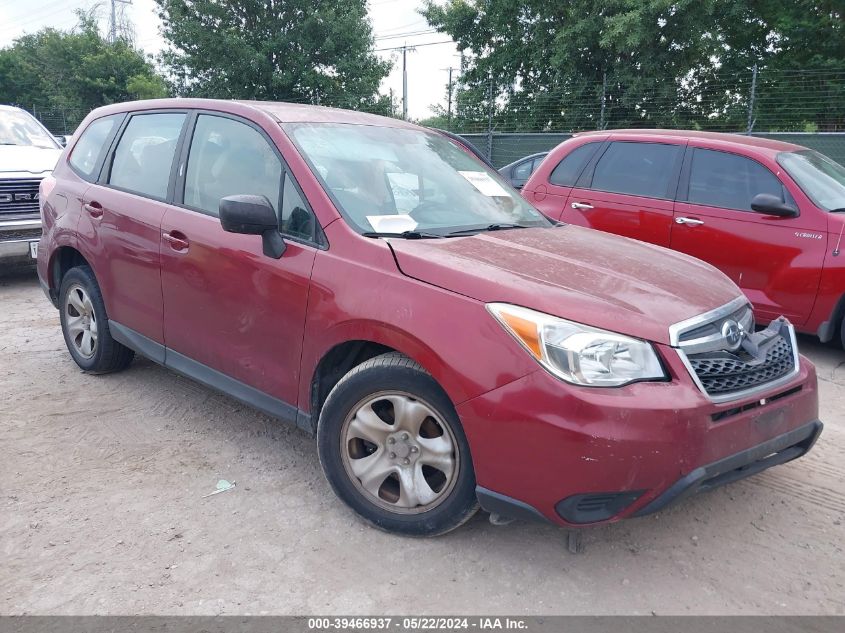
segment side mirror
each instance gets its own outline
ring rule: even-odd
[[[757,195],[752,199],[751,206],[752,210],[762,214],[780,217],[795,217],[799,215],[798,210],[782,201],[779,197],[769,194],[762,193]]]
[[[262,236],[263,251],[266,256],[278,259],[282,256],[286,249],[286,245],[278,229],[278,222],[276,214],[270,202],[264,195],[236,195],[222,198],[219,207],[219,217],[223,230],[227,232]]]

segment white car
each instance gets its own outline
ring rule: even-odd
[[[41,180],[52,171],[62,150],[55,138],[40,122],[24,110],[10,106],[0,105],[0,265],[6,265],[17,260],[25,261],[36,256],[38,243],[41,233],[41,225],[38,196]]]

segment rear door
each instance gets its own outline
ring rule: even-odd
[[[203,112],[193,117],[180,164],[175,206],[166,211],[161,227],[161,280],[164,303],[164,329],[168,365],[208,382],[220,381],[211,369],[293,406],[297,401],[301,352],[310,277],[321,234],[313,213],[269,136],[255,123],[221,113]],[[220,198],[240,194],[265,195],[275,208],[287,247],[280,260],[263,255],[261,236],[226,233],[218,220]],[[228,384],[227,390],[238,389],[237,385]]]
[[[159,264],[160,227],[171,191],[174,158],[186,119],[185,111],[145,111],[132,114],[124,121],[113,148],[105,162],[99,182],[87,189],[82,198],[83,209],[78,226],[79,241],[85,245],[83,251],[90,259],[102,291],[110,319],[158,343],[163,343],[163,314]]]
[[[678,144],[632,141],[612,141],[581,175],[569,195],[560,219],[567,222],[629,237],[663,246],[669,246],[675,194],[684,152],[684,145]]]
[[[825,227],[817,225],[818,214],[806,212],[791,218],[768,216],[751,211],[751,200],[756,194],[765,193],[774,195],[797,208],[796,204],[776,174],[755,158],[730,152],[691,146],[684,164],[672,228],[671,247],[711,263],[725,273],[742,289],[754,306],[759,318],[769,320],[783,314],[799,326],[809,317],[819,283],[826,244]]]

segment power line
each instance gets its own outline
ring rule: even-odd
[[[416,48],[427,46],[439,45],[446,44],[451,44],[456,45],[457,43],[452,40],[448,40],[444,41],[436,42],[431,42],[418,44],[414,44],[413,47]],[[396,46],[398,47],[393,47],[374,49],[373,53],[374,52],[382,52],[389,51],[402,50],[405,46]]]
[[[60,8],[44,13],[29,13],[26,19],[13,22],[6,27],[0,30],[0,35],[4,36],[16,32],[23,34],[24,27],[43,21],[55,15],[68,11],[71,7],[64,3],[68,0],[62,0],[51,5],[45,5],[41,7],[42,9],[55,7],[59,4],[65,5]],[[55,25],[47,24],[43,26],[56,28]]]
[[[400,39],[406,37],[423,35],[428,34],[436,33],[438,31],[435,29],[427,29],[425,30],[421,30],[409,32],[402,33],[398,33],[394,35],[385,35],[379,36],[372,38],[376,41],[380,40],[395,39]]]

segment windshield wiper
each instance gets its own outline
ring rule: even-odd
[[[436,239],[441,239],[445,237],[444,235],[424,231],[410,230],[399,232],[365,232],[361,234],[365,237],[375,238],[384,237],[394,237],[406,239],[427,239],[431,238]]]
[[[494,223],[484,227],[470,228],[457,230],[446,234],[447,237],[471,234],[486,231],[493,231],[511,229],[515,229],[532,228],[524,225],[513,223]]]
[[[845,213],[845,207],[840,207],[842,208],[838,208],[830,210],[829,209],[829,213]]]

